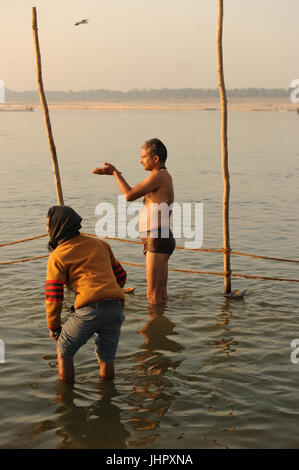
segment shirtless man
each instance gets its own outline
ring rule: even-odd
[[[169,227],[169,221],[171,214],[169,207],[174,201],[174,193],[172,179],[166,168],[165,164],[167,156],[167,150],[163,143],[158,139],[150,139],[144,143],[141,149],[141,157],[140,162],[143,166],[145,170],[150,172],[149,176],[132,188],[123,177],[121,172],[116,169],[112,164],[104,163],[104,167],[94,169],[92,173],[100,175],[113,175],[120,190],[128,202],[144,197],[144,206],[140,212],[139,217],[139,233],[144,245],[144,253],[146,257],[147,289],[147,297],[150,304],[161,304],[167,297],[168,261],[175,247],[175,240]],[[157,205],[161,205],[159,209]]]

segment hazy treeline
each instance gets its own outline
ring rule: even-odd
[[[219,97],[219,92],[218,88],[214,89],[194,89],[190,88],[176,89],[170,89],[165,88],[161,89],[133,89],[126,92],[100,89],[94,90],[72,91],[46,91],[48,101],[74,101],[93,102],[97,101],[102,102],[117,102],[140,101],[184,101],[199,100],[202,98],[215,98]],[[290,96],[292,89],[276,89],[254,88],[248,88],[246,89],[233,89],[226,91],[229,97],[249,98],[262,97],[285,97]],[[26,91],[18,92],[6,89],[6,101],[39,101],[38,91]]]

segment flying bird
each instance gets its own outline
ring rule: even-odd
[[[84,19],[80,21],[76,23],[75,22],[75,26],[82,24],[84,24],[88,23],[88,19]]]

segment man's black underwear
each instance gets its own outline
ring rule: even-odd
[[[147,251],[153,253],[162,253],[171,255],[175,249],[176,243],[171,230],[169,230],[169,237],[165,238],[162,238],[161,233],[161,228],[159,228],[157,232],[157,237],[154,238],[150,237],[151,232],[149,230],[147,233],[147,238],[141,238],[144,245],[143,254],[146,255]]]

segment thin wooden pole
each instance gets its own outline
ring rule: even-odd
[[[217,49],[218,71],[218,79],[221,102],[221,136],[222,158],[222,170],[224,186],[223,199],[223,238],[224,260],[224,290],[225,294],[231,293],[231,280],[230,257],[230,243],[229,220],[229,207],[230,183],[228,165],[228,155],[227,132],[227,98],[224,78],[223,65],[223,50],[222,46],[223,24],[223,0],[218,0],[218,15],[217,38]]]
[[[55,181],[58,204],[63,206],[64,204],[62,189],[59,169],[55,145],[53,137],[47,102],[44,91],[42,76],[41,58],[39,45],[38,32],[37,20],[36,7],[32,7],[32,25],[34,41],[35,49],[37,78],[39,94],[41,99],[44,117],[52,159],[53,172]]]

